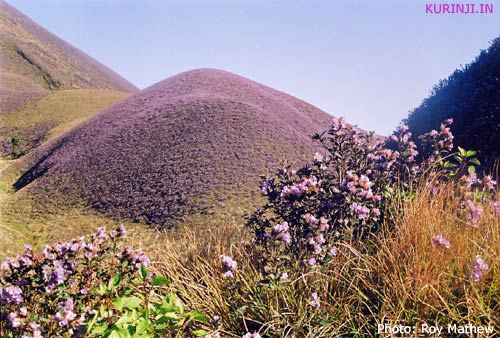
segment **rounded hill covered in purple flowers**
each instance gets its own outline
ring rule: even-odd
[[[209,211],[214,202],[233,198],[258,196],[259,174],[267,174],[286,157],[294,162],[308,160],[315,148],[310,136],[325,129],[331,118],[328,114],[303,101],[255,82],[228,72],[210,69],[199,69],[176,75],[131,96],[96,115],[79,126],[35,151],[23,160],[28,169],[15,185],[16,189],[29,189],[29,193],[46,201],[54,200],[70,204],[85,204],[116,218],[125,218],[161,227],[170,225],[192,212]]]

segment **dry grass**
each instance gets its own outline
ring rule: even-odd
[[[3,155],[9,154],[10,138],[15,135],[19,136],[21,141],[21,150],[26,151],[56,137],[75,126],[81,123],[91,116],[108,107],[114,103],[126,97],[128,93],[110,90],[67,90],[51,92],[39,99],[29,103],[19,110],[0,115],[0,142],[2,149]]]
[[[395,221],[368,244],[344,244],[339,247],[339,255],[325,269],[314,271],[284,283],[268,284],[253,264],[245,249],[249,234],[242,228],[227,223],[209,229],[184,228],[166,237],[159,236],[152,247],[145,240],[141,243],[154,258],[156,271],[172,278],[176,289],[189,307],[202,310],[209,316],[221,316],[219,331],[225,335],[237,337],[248,331],[259,330],[268,337],[320,337],[351,336],[364,337],[379,336],[376,325],[382,323],[416,325],[414,336],[419,335],[420,324],[442,325],[447,333],[447,324],[469,324],[491,326],[500,331],[500,223],[491,208],[486,208],[478,228],[464,223],[456,196],[450,186],[440,194],[433,197],[422,188],[411,201],[400,201],[393,206]],[[223,279],[219,256],[222,252],[237,258],[239,269],[235,284]],[[478,253],[490,267],[483,279],[477,283],[470,281],[470,264]],[[451,249],[439,248],[432,244],[431,238],[439,233],[451,241]],[[309,304],[310,294],[315,291],[321,296],[321,309],[313,310]]]

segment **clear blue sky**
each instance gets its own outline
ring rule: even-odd
[[[73,0],[10,0],[8,2],[56,35],[84,51],[120,74],[140,88],[144,88],[175,74],[192,69],[206,67],[223,69],[244,76],[295,96],[315,105],[333,115],[342,116],[361,127],[387,135],[411,109],[419,105],[435,83],[451,74],[455,69],[470,62],[496,36],[500,35],[500,0],[468,0],[467,3],[486,3],[494,5],[494,14],[458,15],[431,15],[425,13],[425,3],[439,2],[430,0],[358,1],[354,0],[334,1],[153,1],[107,0],[95,1]]]

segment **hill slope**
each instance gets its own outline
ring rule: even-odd
[[[455,137],[454,144],[465,148],[479,151],[479,158],[488,166],[500,158],[500,37],[497,37],[486,51],[482,51],[475,61],[469,64],[462,69],[456,71],[449,77],[435,86],[430,96],[423,101],[421,105],[410,113],[406,121],[414,135],[420,135],[433,129],[437,129],[442,121],[448,118],[453,118],[452,131]]]
[[[5,2],[0,0],[0,108],[0,112],[7,112],[20,107],[28,100],[39,97],[48,91],[71,89],[103,89],[130,92],[137,91],[136,87],[111,70],[78,49],[72,46],[46,30]]]
[[[236,75],[219,70],[201,69],[176,75],[129,97],[96,115],[74,129],[31,153],[23,162],[31,167],[16,183],[16,189],[28,189],[29,193],[46,200],[77,204],[83,201],[94,208],[117,218],[125,218],[161,226],[168,225],[188,214],[202,210],[209,212],[214,203],[225,199],[258,196],[258,176],[276,167],[284,156],[295,160],[309,158],[316,148],[310,139],[311,134],[325,129],[329,123],[330,115],[296,98]]]

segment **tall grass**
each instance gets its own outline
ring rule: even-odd
[[[391,221],[386,221],[382,231],[367,241],[340,245],[336,258],[324,267],[302,275],[297,279],[277,282],[266,280],[253,263],[248,248],[250,244],[247,231],[228,224],[203,230],[184,228],[169,236],[160,238],[149,250],[154,259],[156,272],[172,278],[176,289],[189,307],[202,310],[209,316],[219,316],[215,326],[223,336],[240,336],[248,332],[259,332],[262,336],[277,337],[318,337],[351,336],[368,337],[381,335],[377,325],[385,323],[417,326],[414,335],[418,334],[422,324],[441,325],[446,330],[448,324],[493,326],[500,331],[500,224],[498,216],[490,205],[486,207],[477,228],[465,222],[455,182],[441,187],[439,195],[434,195],[422,185],[410,198],[395,200],[390,207]],[[219,255],[224,253],[233,256],[239,264],[234,280],[223,279]],[[479,283],[471,280],[471,265],[477,254],[490,266]],[[451,244],[449,249],[434,244],[431,238],[441,233]],[[311,306],[311,295],[314,291],[320,296],[320,308]]]

